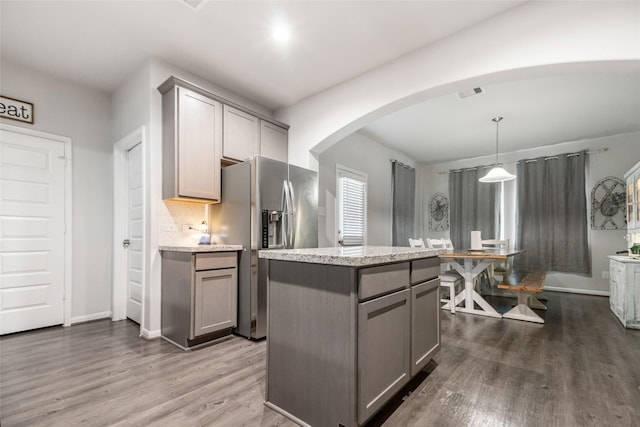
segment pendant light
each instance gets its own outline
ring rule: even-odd
[[[506,170],[499,166],[498,159],[498,131],[499,123],[504,117],[496,117],[491,120],[496,123],[496,160],[494,166],[486,175],[479,179],[480,182],[491,183],[508,181],[512,180],[516,178],[516,176],[507,172]]]

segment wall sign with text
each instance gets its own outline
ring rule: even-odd
[[[32,103],[3,96],[0,96],[0,117],[32,124],[34,123],[34,107]]]

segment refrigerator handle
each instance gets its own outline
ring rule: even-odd
[[[289,189],[289,198],[291,219],[289,226],[290,230],[290,240],[289,238],[291,248],[295,248],[295,236],[297,228],[297,224],[296,217],[297,219],[295,196],[292,184],[289,180],[287,182]]]
[[[288,193],[288,189],[287,180],[283,181],[282,202],[282,230],[283,242],[284,248],[289,248],[289,231],[288,233],[289,225],[289,217],[288,213],[289,213]]]

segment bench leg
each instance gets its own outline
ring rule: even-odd
[[[538,297],[534,295],[530,295],[529,299],[528,297],[527,305],[531,308],[543,310],[547,311],[547,306],[542,303]]]
[[[503,314],[503,318],[533,322],[538,323],[544,323],[544,319],[543,319],[530,308],[527,304],[528,298],[533,294],[530,292],[522,291],[518,291],[518,305],[507,312]]]

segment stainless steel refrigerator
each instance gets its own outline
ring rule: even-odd
[[[258,260],[257,251],[265,249],[298,248],[318,247],[318,176],[316,172],[259,156],[241,163],[223,168],[221,178],[221,203],[210,207],[210,222],[213,241],[223,244],[242,244],[244,249],[239,255],[238,284],[238,320],[237,333],[248,338],[257,339],[266,337],[266,260]]]

